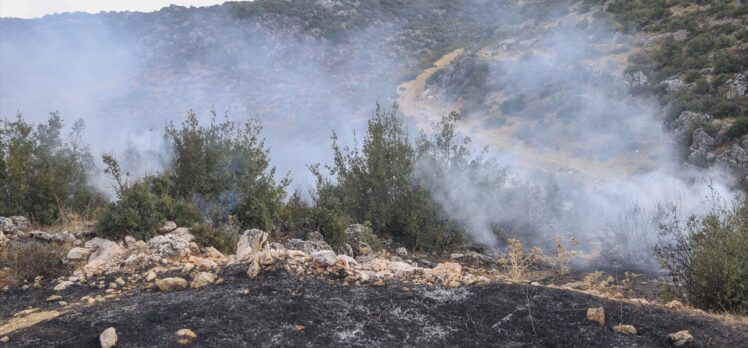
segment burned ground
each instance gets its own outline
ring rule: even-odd
[[[571,291],[535,286],[499,283],[453,289],[438,287],[411,287],[395,282],[379,287],[360,287],[332,285],[317,279],[300,280],[284,272],[266,272],[254,279],[247,279],[241,267],[235,266],[222,271],[226,283],[201,289],[167,293],[144,289],[122,299],[74,309],[54,319],[9,334],[9,345],[15,347],[97,347],[99,334],[108,327],[115,327],[119,336],[118,347],[177,347],[176,331],[187,327],[200,336],[194,346],[211,347],[302,346],[416,346],[581,347],[655,347],[668,346],[666,334],[688,329],[694,337],[694,346],[735,347],[748,346],[748,331],[743,327],[731,327],[717,320],[653,306],[625,304]],[[48,289],[33,289],[26,291],[0,294],[1,318],[7,318],[26,305],[45,306],[44,297],[52,292]],[[603,327],[586,319],[586,308],[604,306],[608,322]],[[637,326],[638,335],[624,336],[613,332],[610,327],[620,322]],[[88,291],[81,287],[73,287],[65,293],[69,299]]]

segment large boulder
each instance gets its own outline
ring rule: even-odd
[[[462,275],[462,268],[459,263],[445,262],[439,264],[432,269],[427,272],[428,277],[432,280],[440,283],[446,286],[454,286],[459,285]]]
[[[251,229],[244,232],[237,244],[237,247],[235,255],[237,261],[243,260],[254,253],[264,250],[267,245],[268,234],[266,232],[256,229]]]
[[[297,239],[288,239],[285,244],[286,248],[296,250],[302,251],[308,254],[318,251],[325,250],[333,250],[326,242],[322,241],[303,240]]]
[[[165,234],[169,233],[173,231],[178,227],[176,223],[173,221],[167,221],[165,224],[157,229],[157,233],[162,235]]]
[[[161,256],[174,259],[180,259],[190,254],[189,242],[178,236],[173,234],[168,234],[151,238],[147,243],[148,247]]]
[[[93,251],[90,249],[78,247],[73,247],[75,248],[70,249],[67,255],[64,259],[64,263],[73,263],[86,262]]]
[[[196,238],[191,234],[189,229],[185,227],[180,227],[178,228],[177,228],[168,234],[179,236],[177,237],[179,237],[188,242],[191,242]]]
[[[91,250],[92,252],[88,259],[88,261],[84,268],[85,273],[89,276],[96,272],[116,258],[121,255],[124,251],[117,243],[97,237],[90,240],[85,243],[85,248]]]

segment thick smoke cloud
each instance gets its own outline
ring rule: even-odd
[[[556,27],[546,28],[535,37],[525,40],[510,38],[493,47],[489,59],[466,55],[457,65],[468,62],[489,71],[482,89],[492,91],[479,97],[481,104],[470,108],[462,131],[482,145],[488,145],[493,156],[508,167],[506,175],[490,166],[478,175],[489,177],[504,176],[503,182],[488,191],[482,180],[468,180],[469,173],[447,169],[448,174],[435,182],[429,174],[439,169],[421,165],[420,177],[431,178],[422,181],[448,214],[464,224],[478,242],[491,246],[502,245],[493,228],[502,227],[531,244],[552,248],[554,237],[567,243],[573,238],[582,242],[580,248],[597,252],[613,265],[637,266],[649,270],[657,269],[652,251],[659,238],[659,226],[672,206],[677,206],[681,214],[704,214],[714,207],[713,194],[728,202],[733,195],[731,177],[718,170],[700,170],[681,165],[676,141],[664,125],[662,107],[652,100],[630,94],[623,78],[623,64],[615,59],[615,52],[624,52],[631,47],[630,39],[616,34],[599,23],[595,28],[580,28],[578,16],[566,16]]]

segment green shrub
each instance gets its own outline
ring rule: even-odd
[[[726,135],[731,138],[739,138],[748,133],[748,117],[742,116],[735,120],[735,121],[726,132]]]
[[[236,250],[236,246],[240,237],[239,234],[232,230],[228,225],[224,224],[217,228],[208,224],[196,224],[190,229],[190,233],[195,237],[195,242],[201,246],[211,246],[225,254],[233,254]]]
[[[103,159],[107,167],[106,172],[113,178],[117,198],[116,202],[110,203],[98,219],[97,226],[97,233],[104,237],[114,239],[122,238],[127,235],[133,235],[142,239],[147,239],[153,236],[157,228],[161,226],[168,220],[172,220],[181,226],[189,226],[202,220],[201,216],[195,207],[188,203],[177,199],[170,195],[170,189],[174,185],[167,176],[148,176],[132,184],[126,183],[122,175],[118,164],[111,155],[102,155]]]
[[[287,177],[282,179],[280,183],[275,183],[275,168],[269,166],[269,152],[260,135],[262,127],[258,120],[251,120],[242,124],[226,118],[219,123],[214,112],[210,124],[206,127],[200,126],[194,112],[189,112],[180,128],[170,125],[166,128],[166,135],[173,149],[170,171],[175,186],[173,196],[192,203],[215,223],[223,221],[229,214],[235,214],[244,228],[258,228],[268,231],[272,230],[279,219],[285,196],[285,189],[291,181]]]
[[[63,122],[58,113],[52,113],[45,124],[33,125],[25,122],[20,114],[13,122],[0,120],[0,215],[27,215],[39,223],[50,224],[61,218],[61,212],[69,211],[85,215],[92,207],[103,203],[103,199],[88,183],[89,175],[93,167],[93,162],[87,146],[82,142],[83,122],[78,120],[74,125],[67,142],[63,142],[61,134]]]
[[[656,247],[656,252],[664,267],[669,273],[676,288],[684,298],[697,307],[714,310],[734,312],[748,314],[748,238],[748,206],[745,198],[736,199],[732,208],[718,207],[702,218],[691,216],[685,223],[679,220],[677,213],[674,209],[671,222],[662,225],[662,233],[671,243]]]

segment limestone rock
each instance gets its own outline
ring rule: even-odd
[[[673,309],[680,309],[684,307],[684,306],[681,302],[676,300],[673,300],[664,305],[666,308]]]
[[[605,325],[605,315],[603,306],[598,308],[588,308],[587,313],[587,319],[593,321],[597,322],[601,325]]]
[[[286,248],[296,250],[302,251],[308,254],[318,251],[325,250],[329,250],[333,249],[324,241],[317,241],[294,239],[288,239],[285,244]]]
[[[194,236],[190,233],[189,229],[185,227],[181,227],[177,228],[168,234],[179,236],[177,237],[179,237],[188,242],[188,243],[193,241],[194,240]]]
[[[207,258],[218,259],[224,259],[225,255],[215,248],[213,247],[206,247],[203,252],[203,256]]]
[[[9,240],[4,234],[1,230],[0,233],[0,247],[5,246],[9,241]]]
[[[193,280],[190,284],[190,288],[196,289],[204,287],[213,284],[217,279],[217,275],[212,273],[206,272],[200,272]]]
[[[739,73],[735,74],[733,78],[726,81],[725,86],[726,84],[727,90],[724,96],[728,99],[732,99],[741,97],[745,96],[748,89],[748,71],[743,73]]]
[[[162,235],[165,234],[169,233],[177,229],[177,224],[173,221],[167,221],[162,227],[158,228],[157,232]]]
[[[117,334],[115,328],[111,327],[105,330],[100,334],[99,339],[102,348],[110,348],[115,346],[117,342],[118,339]]]
[[[323,251],[318,251],[310,254],[315,265],[323,267],[335,265],[336,259],[336,255],[334,251],[330,250],[321,250]]]
[[[612,327],[613,331],[621,334],[628,335],[636,335],[637,331],[636,329],[633,325],[629,325],[619,324]]]
[[[668,341],[674,346],[681,346],[693,342],[693,337],[687,330],[684,330],[669,334],[668,335]]]
[[[196,333],[189,329],[182,329],[176,332],[176,334],[178,338],[178,343],[182,345],[185,345],[193,343],[197,338],[198,337]]]
[[[236,254],[236,260],[240,261],[245,259],[253,253],[261,251],[267,246],[267,241],[268,235],[266,232],[256,229],[252,229],[244,232],[237,244]]]
[[[306,239],[307,241],[320,242],[324,242],[324,238],[322,234],[318,231],[313,231],[308,233],[307,232]]]
[[[70,249],[67,255],[64,259],[64,263],[70,263],[85,262],[91,254],[93,252],[89,249],[79,247],[75,247]]]
[[[402,257],[407,257],[408,253],[406,248],[402,247],[400,247],[395,250],[395,252],[396,254]]]
[[[453,284],[454,281],[460,281],[462,268],[460,264],[456,263],[448,262],[440,263],[428,272],[429,276],[433,279],[439,282],[444,285],[448,285]]]
[[[157,287],[162,291],[167,292],[185,289],[188,285],[188,283],[185,279],[177,277],[170,278],[166,278],[157,280],[156,283]]]
[[[52,289],[55,291],[63,291],[69,287],[70,286],[74,284],[73,282],[69,281],[63,281],[61,282]]]
[[[180,259],[190,254],[189,243],[179,236],[172,234],[166,234],[168,235],[157,236],[150,239],[147,243],[148,247],[153,250],[158,254],[163,257],[176,259]]]
[[[637,71],[635,72],[631,72],[624,74],[624,81],[629,89],[634,90],[645,88],[649,85],[648,77],[641,71]]]

